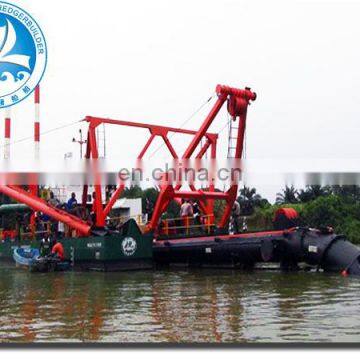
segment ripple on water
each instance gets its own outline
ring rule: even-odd
[[[249,273],[229,270],[160,271],[154,272],[100,273],[33,274],[0,265],[0,341],[62,341],[169,342],[238,342],[305,341],[360,341],[360,316],[358,312],[358,296],[360,288],[360,279],[348,278],[320,273],[283,273],[262,271]]]

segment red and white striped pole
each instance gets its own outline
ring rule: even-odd
[[[35,89],[34,94],[34,105],[35,109],[34,128],[34,155],[35,159],[39,159],[40,155],[40,85],[38,84]],[[29,186],[30,193],[35,196],[39,195],[38,194],[38,186],[37,181],[33,181],[35,182]],[[35,212],[32,212],[30,219],[31,228],[34,234],[36,229],[36,223]]]
[[[10,107],[9,107],[5,109],[5,140],[4,155],[4,159],[9,159],[10,157],[10,147],[11,127],[11,114]]]
[[[37,85],[35,89],[34,96],[35,115],[34,124],[34,132],[35,158],[38,159],[40,155],[40,85]]]

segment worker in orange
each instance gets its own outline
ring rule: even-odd
[[[58,242],[53,246],[51,251],[52,255],[57,257],[62,261],[64,261],[65,257],[64,256],[64,250],[63,245],[59,242]]]

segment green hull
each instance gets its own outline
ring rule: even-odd
[[[131,270],[151,268],[153,264],[152,243],[152,234],[143,235],[140,231],[135,221],[129,221],[124,228],[122,232],[104,236],[94,236],[78,238],[64,238],[58,241],[63,244],[65,252],[65,259],[70,262],[75,269],[86,270],[111,271],[122,270]],[[8,240],[0,244],[0,259],[5,259],[12,260],[14,248],[19,246],[34,247],[39,247],[39,241],[25,242],[14,241],[14,242]]]

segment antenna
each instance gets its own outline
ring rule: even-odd
[[[72,140],[73,143],[77,142],[80,146],[80,159],[84,158],[83,157],[83,145],[87,143],[87,142],[86,138],[84,141],[83,138],[82,129],[79,129],[79,139],[76,139],[75,136]],[[68,152],[67,154],[69,154]]]

